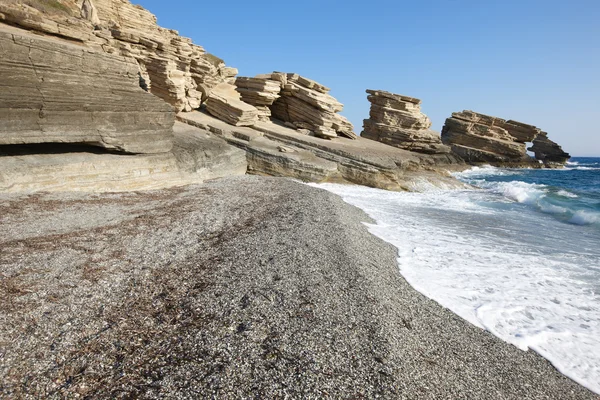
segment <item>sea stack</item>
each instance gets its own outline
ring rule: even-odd
[[[364,129],[360,136],[393,146],[407,150],[431,154],[448,153],[451,149],[442,143],[439,133],[429,129],[432,123],[428,117],[420,110],[421,100],[402,95],[379,90],[367,90],[368,99],[371,103],[370,119],[364,119]]]
[[[442,141],[451,147],[453,152],[461,157],[467,162],[520,164],[533,162],[532,158],[527,154],[526,143],[531,141],[541,133],[540,129],[534,126],[510,120],[508,121],[504,119],[467,110],[453,113],[451,117],[446,120],[442,132]]]

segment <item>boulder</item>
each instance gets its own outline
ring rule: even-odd
[[[50,37],[44,37],[0,24],[0,121],[0,145],[43,143],[77,143],[96,146],[120,152],[135,153],[160,153],[170,151],[172,146],[172,130],[175,115],[172,106],[139,88],[138,67],[134,60],[116,55],[111,55]]]
[[[370,118],[364,121],[362,136],[368,139],[379,141],[386,144],[407,150],[433,154],[442,154],[450,152],[450,148],[442,144],[439,133],[429,129],[431,125],[430,119],[420,110],[421,100],[403,95],[377,90],[367,90],[368,99],[371,103]]]
[[[330,89],[317,82],[294,73],[283,74],[276,72],[271,75],[271,79],[280,82],[281,88],[280,96],[271,107],[272,116],[279,120],[293,124],[297,129],[309,129],[315,136],[329,139],[341,136],[352,139],[356,139],[353,126],[346,118],[338,114],[343,110],[343,105],[328,93]]]

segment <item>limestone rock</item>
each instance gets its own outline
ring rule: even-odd
[[[280,96],[281,88],[280,81],[272,80],[270,76],[268,77],[257,77],[253,78],[245,77],[238,77],[235,82],[236,87],[241,96],[241,100],[257,108],[259,115],[259,120],[266,121],[270,121],[271,112],[270,107]]]
[[[536,160],[542,161],[548,167],[562,166],[571,158],[570,154],[563,151],[561,146],[549,139],[546,132],[541,132],[533,141],[533,145],[527,150],[534,152]]]
[[[236,92],[234,87],[227,84],[223,84],[214,89],[206,103],[206,108],[209,113],[223,121],[235,126],[252,126],[258,121],[259,111],[254,107],[244,102],[239,99],[240,94]]]
[[[129,0],[61,0],[60,7],[47,7],[43,1],[14,2],[0,3],[0,21],[42,33],[77,41],[95,49],[100,49],[105,52],[134,58],[137,62],[140,86],[168,102],[178,111],[189,111],[198,108],[209,92],[216,86],[222,83],[233,83],[238,70],[226,66],[223,60],[208,53],[200,46],[194,45],[190,39],[179,36],[177,31],[166,29],[157,25],[156,17],[144,8],[131,4]]]
[[[531,163],[532,159],[527,154],[524,140],[530,137],[537,128],[533,126],[506,120],[496,117],[465,110],[465,111],[453,113],[451,118],[446,120],[442,133],[442,141],[452,147],[452,151],[467,161],[472,162],[503,163]]]
[[[95,26],[100,25],[100,21],[97,10],[91,0],[84,0],[81,7],[81,17],[90,22]]]
[[[323,138],[333,138],[343,136],[352,139],[357,139],[352,124],[345,118],[337,113],[343,110],[343,105],[328,93],[330,89],[312,80],[293,73],[284,74],[275,72],[271,75],[271,79],[279,81],[281,85],[281,97],[274,102],[271,108],[273,117],[284,122],[289,122],[299,129],[307,129],[313,132],[315,136]]]
[[[325,141],[317,137],[307,135],[297,131],[295,125],[291,128],[278,123],[259,121],[252,128],[232,126],[203,112],[178,113],[178,120],[210,131],[219,135],[232,144],[247,151],[249,173],[293,177],[312,182],[333,181],[350,182],[362,185],[391,190],[411,190],[415,179],[419,180],[424,178],[423,168],[427,168],[435,179],[443,180],[439,173],[434,172],[438,164],[445,172],[451,164],[461,163],[459,158],[451,154],[421,154],[385,145],[381,143],[359,137],[355,140],[337,140]]]
[[[0,148],[0,192],[67,191],[91,191],[95,192],[143,190],[164,188],[199,183],[205,180],[237,175],[245,175],[247,168],[247,164],[245,152],[202,130],[176,122],[174,128],[174,145],[171,152],[156,154],[141,154],[137,155],[91,152],[83,146],[73,147],[71,151],[63,153],[49,151],[45,154],[31,154],[27,152],[20,154],[11,145],[8,150],[14,153],[3,153],[7,147]]]
[[[138,67],[134,60],[115,55],[111,55],[50,37],[44,37],[0,24],[0,122],[0,144],[57,143],[81,143],[129,153],[155,153],[168,152],[172,146],[172,129],[174,121],[174,113],[171,106],[142,90],[138,83]]]
[[[429,129],[431,125],[431,121],[420,109],[421,100],[406,96],[378,90],[367,90],[368,99],[371,103],[370,119],[364,120],[364,129],[360,136],[411,151],[434,154],[438,153],[442,154],[451,151],[448,146],[443,145],[439,134]]]

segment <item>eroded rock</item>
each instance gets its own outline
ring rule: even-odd
[[[18,29],[0,25],[0,121],[0,145],[36,143],[84,143],[122,152],[135,153],[160,153],[170,151],[172,146],[172,129],[175,115],[170,105],[140,89],[138,82],[138,66],[132,59],[108,54],[64,41],[43,37]]]
[[[293,124],[298,129],[307,129],[313,132],[315,136],[323,138],[334,138],[339,135],[352,139],[356,138],[353,126],[346,118],[338,114],[343,110],[343,105],[328,93],[330,89],[312,80],[293,73],[284,74],[275,72],[270,78],[280,82],[282,86],[281,97],[274,102],[271,108],[273,117],[279,120]]]
[[[364,120],[364,129],[360,136],[407,150],[433,154],[440,153],[448,153],[450,148],[442,144],[439,133],[429,129],[431,125],[430,119],[420,110],[421,100],[406,96],[378,90],[367,90],[368,99],[371,103],[370,119]]]

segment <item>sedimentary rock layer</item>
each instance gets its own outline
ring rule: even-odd
[[[184,124],[176,123],[174,127],[173,149],[168,153],[135,155],[97,152],[93,152],[84,146],[70,147],[68,152],[60,152],[65,146],[55,149],[46,144],[47,153],[42,154],[29,152],[28,146],[0,146],[0,192],[71,191],[125,191],[155,189],[199,183],[205,180],[235,175],[242,175],[246,173],[247,165],[245,153],[237,148],[229,145],[225,141],[206,132]]]
[[[553,167],[554,166],[562,166],[571,158],[570,154],[563,151],[561,146],[548,138],[546,132],[541,132],[533,141],[533,145],[527,150],[534,152],[536,160],[542,161],[547,166]]]
[[[257,108],[259,115],[259,119],[263,121],[270,121],[271,112],[270,107],[280,96],[281,86],[279,81],[273,80],[271,76],[266,77],[256,77],[252,78],[246,77],[238,77],[235,82],[236,90],[241,94],[241,100]]]
[[[127,0],[87,0],[81,4],[73,0],[63,0],[52,7],[40,0],[33,0],[25,2],[12,2],[0,5],[0,21],[40,32],[77,41],[105,52],[131,57],[137,61],[141,85],[173,106],[178,111],[189,111],[199,107],[202,101],[207,99],[212,88],[221,83],[233,83],[237,70],[226,66],[222,59],[205,52],[203,48],[192,43],[190,39],[179,36],[178,32],[160,27],[156,23],[156,17],[144,8],[132,4]]]
[[[408,150],[426,153],[448,153],[450,148],[442,144],[439,133],[429,129],[431,125],[431,121],[420,109],[421,100],[406,96],[378,90],[367,90],[368,99],[371,103],[370,119],[364,119],[364,129],[360,136]]]
[[[291,124],[299,129],[308,129],[316,136],[324,138],[334,138],[340,136],[355,139],[356,135],[352,124],[344,117],[338,114],[343,110],[343,105],[328,93],[330,89],[312,80],[293,73],[284,74],[274,73],[271,79],[277,80],[282,84],[281,97],[275,101],[271,108],[273,117],[280,120]]]
[[[453,113],[451,118],[446,120],[442,133],[442,141],[452,147],[452,151],[467,161],[472,162],[513,163],[530,163],[534,161],[527,155],[525,141],[531,140],[538,135],[540,131],[537,127],[513,121],[465,110],[465,111]]]
[[[133,153],[155,153],[168,152],[172,146],[172,128],[174,121],[174,113],[171,106],[141,89],[138,84],[138,67],[132,59],[117,55],[112,55],[53,38],[46,38],[0,24],[0,119],[0,145],[36,143],[81,143],[94,145],[117,151]]]

